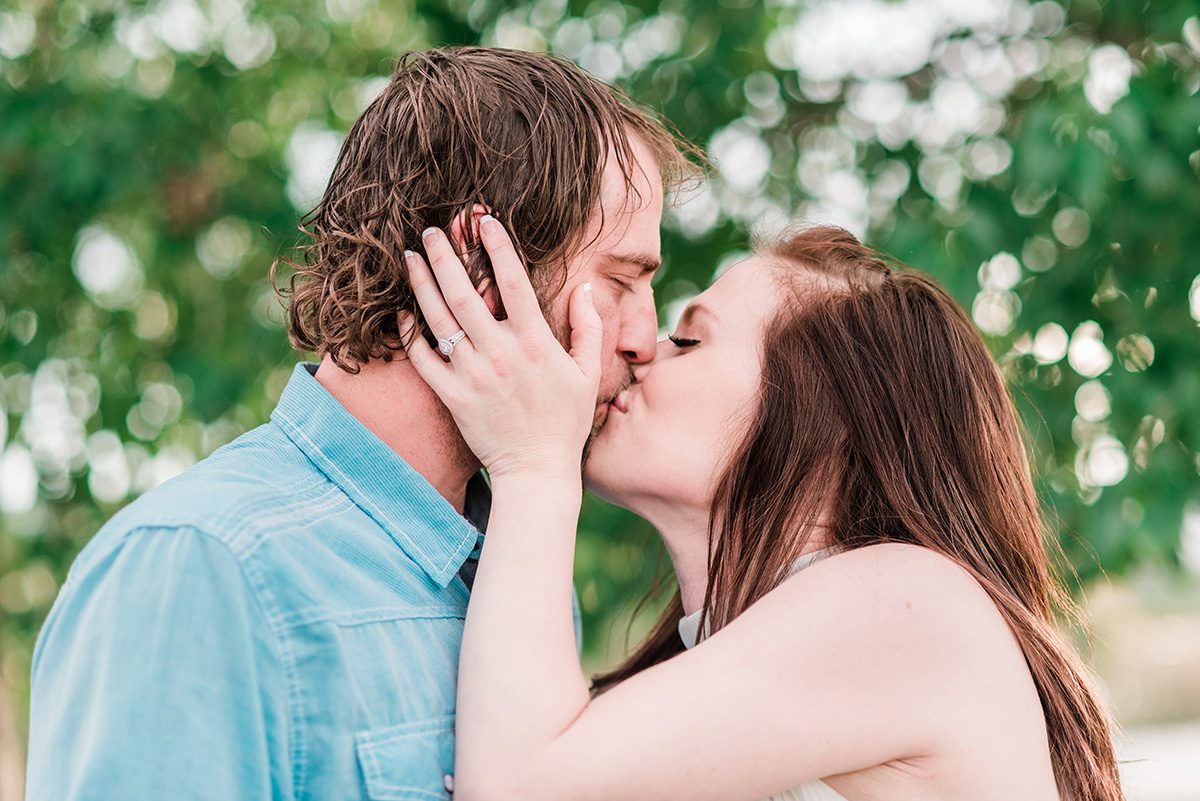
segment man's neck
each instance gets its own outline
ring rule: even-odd
[[[419,473],[459,512],[463,512],[467,482],[479,469],[479,464],[462,439],[448,411],[401,354],[394,361],[372,360],[362,366],[359,373],[353,374],[341,369],[327,356],[321,362],[316,375],[317,380],[353,416]]]

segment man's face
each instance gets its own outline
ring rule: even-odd
[[[609,155],[602,180],[600,203],[602,214],[595,214],[582,241],[586,246],[569,258],[566,285],[551,302],[548,317],[565,346],[569,344],[568,302],[575,287],[591,281],[595,306],[603,322],[602,374],[593,424],[593,436],[604,426],[612,399],[633,382],[632,366],[650,361],[655,355],[658,328],[651,279],[661,260],[660,225],[663,208],[662,179],[657,165],[649,151],[637,141],[632,143],[635,160],[631,164],[633,191],[628,186],[614,155]]]

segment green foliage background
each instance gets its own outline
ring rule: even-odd
[[[562,51],[663,114],[717,159],[718,179],[667,219],[659,294],[665,324],[673,303],[709,283],[715,267],[746,248],[749,228],[776,226],[793,213],[847,223],[881,248],[938,276],[976,317],[1011,381],[1031,431],[1040,483],[1080,580],[1153,562],[1178,565],[1185,515],[1200,516],[1200,338],[1200,278],[1200,22],[1192,2],[842,2],[540,2],[333,0],[165,0],[147,5],[116,0],[13,0],[0,13],[0,676],[14,720],[23,721],[30,653],[37,630],[73,558],[106,518],[140,492],[266,419],[293,362],[266,277],[273,256],[293,242],[315,156],[327,155],[406,49],[462,42]],[[617,510],[589,501],[582,524],[577,570],[590,660],[599,666],[619,654],[625,613],[655,572],[659,551],[646,525]]]

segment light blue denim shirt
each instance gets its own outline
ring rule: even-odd
[[[346,411],[313,377],[311,365],[298,365],[270,420],[119,512],[79,555],[41,633],[34,656],[27,801],[305,799],[449,799],[447,777],[453,774],[453,731],[458,653],[469,592],[458,572],[482,536],[416,472]]]

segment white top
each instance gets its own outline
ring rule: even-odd
[[[814,781],[773,796],[765,801],[848,801],[844,797],[822,782]],[[699,610],[691,614],[681,618],[678,625],[680,636],[686,648],[690,649],[702,638],[698,631],[701,611]],[[790,576],[829,555],[828,550],[819,550],[804,554],[796,560],[788,576]]]

